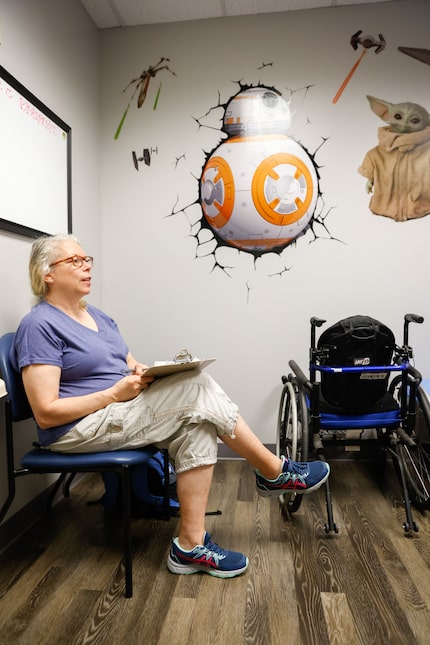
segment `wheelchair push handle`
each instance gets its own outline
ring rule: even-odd
[[[315,348],[316,338],[316,327],[320,327],[327,321],[325,320],[317,317],[313,317],[310,319],[311,329],[311,348],[313,349]]]
[[[411,313],[409,313],[404,315],[404,345],[407,346],[408,344],[409,329],[409,325],[411,322],[420,324],[424,322],[424,318],[423,316]]]
[[[311,326],[314,327],[314,326],[319,327],[326,322],[326,320],[318,318],[319,317],[312,317],[310,320]]]
[[[420,324],[424,322],[424,317],[420,315],[414,314],[406,314],[404,318],[408,323],[413,322],[418,323]]]

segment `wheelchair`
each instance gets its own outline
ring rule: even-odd
[[[393,332],[381,322],[368,316],[349,316],[323,331],[317,341],[317,330],[327,321],[314,317],[310,320],[309,372],[307,376],[294,360],[289,361],[290,373],[282,378],[283,387],[279,407],[277,430],[277,454],[299,462],[314,459],[326,460],[325,454],[330,446],[357,447],[365,444],[384,465],[390,455],[401,490],[406,518],[402,527],[406,535],[419,530],[413,518],[412,506],[422,511],[430,508],[430,405],[425,391],[420,385],[422,376],[413,365],[413,351],[409,344],[409,323],[423,323],[423,317],[408,313],[404,317],[403,344],[397,346]],[[288,517],[299,509],[303,499],[303,495],[287,492],[279,500],[283,516]],[[325,485],[327,520],[324,529],[326,533],[339,531],[333,517],[329,479]]]

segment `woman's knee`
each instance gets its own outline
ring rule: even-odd
[[[178,472],[202,465],[216,464],[218,451],[217,433],[214,424],[207,422],[183,426],[180,433],[171,440],[169,444],[169,456],[175,461],[175,467]]]

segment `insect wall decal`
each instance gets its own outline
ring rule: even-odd
[[[142,72],[142,73],[139,77],[132,79],[124,89],[122,93],[125,93],[131,85],[135,84],[135,89],[127,105],[119,124],[113,139],[117,140],[120,134],[132,102],[138,90],[139,92],[137,102],[137,107],[140,109],[145,101],[151,79],[155,77],[161,70],[167,70],[172,74],[176,76],[175,72],[167,65],[171,60],[162,56],[156,65],[150,66]],[[153,111],[157,108],[161,87],[161,82],[160,84],[153,105]]]

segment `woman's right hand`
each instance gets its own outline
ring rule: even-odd
[[[135,398],[154,381],[154,376],[149,376],[145,377],[144,371],[142,374],[134,374],[128,375],[119,380],[112,388],[112,391],[115,401],[127,401]]]

